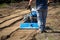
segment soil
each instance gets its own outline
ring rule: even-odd
[[[21,8],[19,7],[21,5],[20,4],[21,3],[16,3],[17,6],[18,4],[17,8],[15,5],[9,6],[8,8],[4,7],[6,8],[1,8],[0,11],[0,40],[60,40],[60,7],[58,4],[57,7],[51,6],[49,6],[48,11],[47,19],[46,24],[46,29],[47,33],[39,33],[41,32],[37,33],[37,30],[30,30],[24,29],[26,30],[21,30],[19,25],[20,25],[21,22],[25,22],[24,21],[23,19],[24,15],[29,14],[30,11],[26,9],[25,10],[25,6],[22,7],[22,5]]]

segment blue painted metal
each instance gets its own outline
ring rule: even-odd
[[[36,23],[21,23],[20,26],[21,29],[38,29],[38,24]]]
[[[37,17],[36,11],[32,11],[29,15],[33,17]]]

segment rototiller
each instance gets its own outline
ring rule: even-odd
[[[32,8],[30,14],[25,15],[24,18],[24,23],[20,23],[20,29],[38,29],[37,17],[37,13],[38,13],[35,8]]]

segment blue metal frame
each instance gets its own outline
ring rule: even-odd
[[[21,23],[20,26],[21,29],[38,29],[38,24],[36,23]]]

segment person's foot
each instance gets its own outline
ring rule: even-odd
[[[47,33],[47,31],[46,30],[42,31],[40,30],[42,29],[38,29],[37,32],[38,33]]]
[[[40,29],[38,29],[37,32],[38,33],[42,30]]]
[[[47,33],[47,31],[45,30],[43,31],[40,32],[42,33]]]

